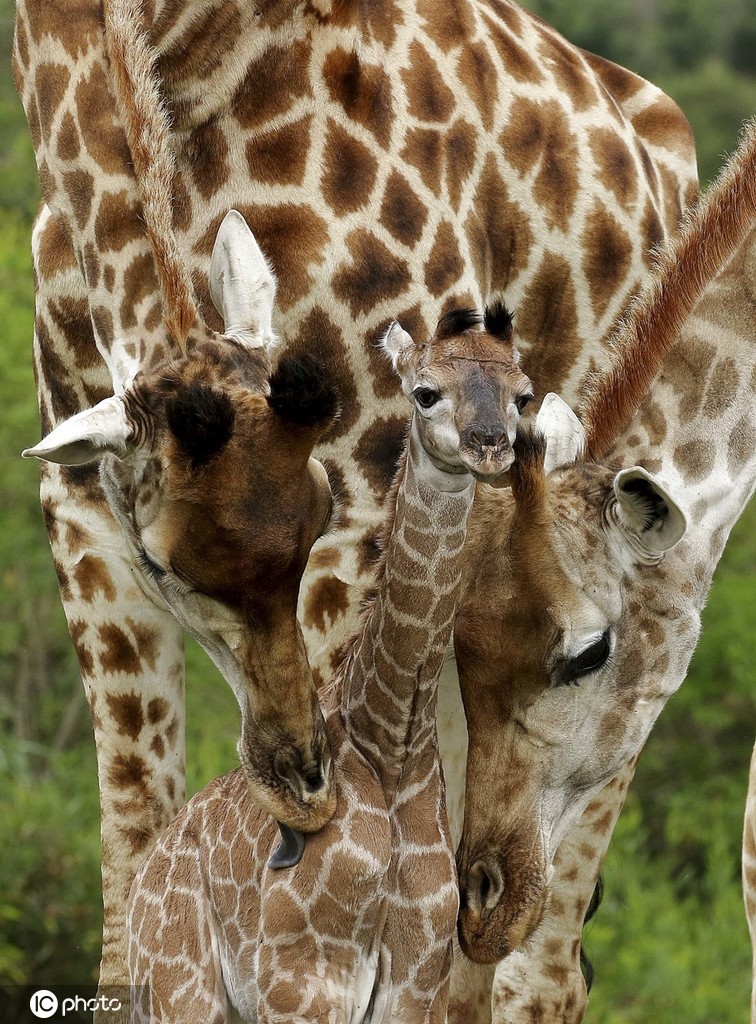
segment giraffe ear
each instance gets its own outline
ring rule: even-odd
[[[687,521],[684,513],[658,479],[640,466],[620,471],[615,478],[613,487],[616,501],[616,517],[625,539],[641,561],[656,562],[683,537],[687,529]]]
[[[402,380],[402,389],[407,396],[411,393],[413,381],[408,379],[408,371],[411,358],[415,351],[415,344],[408,332],[404,330],[398,322],[394,320],[379,342],[379,346],[391,361],[393,369]]]
[[[110,451],[121,459],[134,448],[131,438],[132,432],[123,396],[110,396],[92,408],[79,413],[60,424],[38,444],[22,452],[23,457],[35,457],[42,460],[65,465],[79,465],[90,462]]]
[[[584,427],[574,411],[556,393],[549,393],[544,398],[535,422],[536,430],[544,436],[546,443],[546,452],[544,462],[544,470],[547,474],[560,467],[572,464],[581,457],[585,449],[586,441]]]
[[[210,292],[214,304],[224,321],[224,333],[250,348],[272,349],[277,341],[272,326],[272,314],[276,288],[275,277],[253,234],[243,216],[237,210],[230,210],[220,225],[213,250],[209,275]]]

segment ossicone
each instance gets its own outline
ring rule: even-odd
[[[490,335],[506,342],[511,342],[513,337],[513,323],[514,313],[508,310],[504,303],[498,300],[486,307],[483,320],[485,329]]]
[[[269,406],[277,415],[293,424],[323,430],[333,422],[339,413],[339,397],[338,392],[322,361],[312,353],[299,356],[283,355],[269,379],[270,392],[267,399]]]
[[[232,435],[235,417],[233,405],[229,396],[224,392],[204,383],[194,382],[166,402],[166,417],[169,428],[181,447],[192,463],[193,468],[198,468],[206,463],[226,445]]]

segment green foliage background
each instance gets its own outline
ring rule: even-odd
[[[17,454],[39,436],[31,362],[33,295],[28,235],[37,195],[33,158],[23,115],[10,79],[13,0],[0,0],[0,533],[0,847],[4,863],[0,891],[0,983],[79,983],[96,977],[100,922],[98,815],[95,760],[90,725],[60,605],[37,499],[37,471]],[[703,638],[686,684],[665,710],[648,745],[605,866],[606,892],[603,906],[587,930],[586,947],[597,971],[586,1020],[591,1024],[733,1024],[746,1020],[750,982],[750,952],[739,883],[741,824],[750,752],[756,730],[756,587],[756,507],[750,507],[736,528],[722,560],[704,619]],[[582,0],[528,0],[527,5],[580,45],[618,61],[658,83],[681,104],[695,129],[703,184],[713,178],[725,154],[734,149],[740,123],[756,111],[756,0]],[[187,677],[189,793],[234,764],[238,716],[230,692],[201,653],[189,648]]]

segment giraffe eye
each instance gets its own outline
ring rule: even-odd
[[[582,678],[602,668],[607,662],[611,653],[611,632],[607,630],[584,650],[574,657],[566,660],[559,668],[556,685],[578,685]]]
[[[533,400],[534,396],[533,393],[524,393],[515,400],[516,407],[519,413],[522,414],[529,403]]]
[[[138,561],[146,574],[151,578],[158,581],[166,576],[166,571],[150,558],[144,550],[138,552]]]
[[[425,386],[417,387],[413,392],[413,396],[418,405],[424,409],[429,409],[435,405],[440,398],[440,393],[432,388]]]

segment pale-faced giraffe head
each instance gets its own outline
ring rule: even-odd
[[[471,570],[463,583],[455,629],[455,644],[469,735],[465,822],[458,854],[461,893],[460,942],[467,955],[480,962],[496,962],[512,952],[532,933],[544,912],[555,850],[599,789],[638,754],[664,702],[682,681],[698,636],[699,618],[693,605],[680,600],[687,573],[663,557],[685,534],[685,516],[659,481],[639,467],[619,470],[584,461],[545,474],[542,443],[537,443],[529,450],[516,444],[517,458],[510,473],[513,485],[494,511],[483,499],[468,535]]]
[[[311,457],[313,446],[337,413],[337,400],[315,360],[283,358],[270,373],[271,313],[276,283],[244,220],[231,214],[220,231],[211,268],[214,296],[226,323],[226,337],[197,332],[184,353],[154,370],[138,374],[128,388],[64,422],[25,455],[72,466],[100,459],[100,474],[112,510],[121,525],[143,574],[141,584],[153,597],[168,604],[182,624],[203,645],[231,685],[242,709],[241,759],[254,799],[278,820],[305,832],[321,828],[335,810],[329,744],[296,616],[298,589],[311,546],[329,523],[332,501],[325,469]]]
[[[512,316],[502,304],[494,304],[482,314],[470,309],[456,310],[442,317],[430,342],[417,345],[397,323],[392,324],[381,343],[402,381],[402,390],[413,404],[421,442],[434,463],[444,471],[468,472],[480,480],[496,484],[514,460],[513,444],[521,414],[533,396],[532,383],[519,368],[512,328]]]

